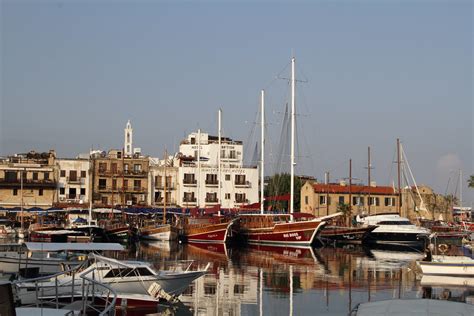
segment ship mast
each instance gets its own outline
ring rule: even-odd
[[[200,208],[201,201],[200,197],[201,175],[201,159],[200,155],[201,135],[201,129],[198,129],[198,147],[197,151],[198,167],[198,171],[197,190],[197,207]]]
[[[261,166],[260,187],[260,210],[261,214],[264,214],[264,160],[265,138],[265,125],[264,127],[265,121],[264,99],[264,90],[261,90],[261,161],[260,168]]]
[[[167,224],[166,223],[166,212],[167,194],[167,172],[166,174],[167,168],[167,152],[165,148],[165,152],[164,169],[164,187],[163,212],[163,225]]]
[[[221,195],[221,185],[222,187],[221,178],[221,121],[222,109],[219,109],[218,114],[218,200],[220,205],[219,204],[218,216],[221,216],[221,206],[220,208],[221,202],[222,204]]]
[[[295,142],[295,57],[292,57],[291,62],[291,156],[290,189],[290,218],[293,222],[294,204],[294,178],[295,156],[294,152]]]

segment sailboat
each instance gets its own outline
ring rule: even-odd
[[[167,161],[168,157],[165,151],[164,172],[164,189],[163,220],[161,224],[153,223],[139,229],[139,236],[141,239],[154,240],[166,240],[168,241],[177,239],[178,233],[177,228],[173,225],[167,223],[166,216],[167,190],[167,177],[166,173]]]
[[[294,176],[295,156],[294,152],[295,144],[295,73],[295,58],[291,58],[291,159],[290,214],[265,214],[263,205],[264,203],[263,188],[264,184],[264,150],[265,144],[264,126],[265,122],[264,105],[264,91],[261,92],[261,140],[262,144],[261,157],[261,197],[260,214],[240,214],[240,226],[241,232],[249,243],[259,243],[285,245],[306,246],[310,246],[327,222],[322,218],[315,218],[310,214],[294,212]]]

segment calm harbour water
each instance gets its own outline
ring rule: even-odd
[[[415,261],[423,258],[423,254],[413,252],[364,248],[360,246],[309,248],[293,248],[258,246],[249,246],[245,248],[230,248],[223,245],[201,244],[183,244],[158,242],[146,243],[130,245],[128,254],[122,254],[119,258],[131,258],[150,262],[157,268],[183,267],[202,268],[211,263],[209,273],[196,281],[181,297],[182,305],[174,307],[161,307],[154,311],[128,311],[127,314],[141,315],[155,312],[159,315],[346,315],[360,303],[399,298],[431,298],[474,303],[474,293],[473,280],[454,278],[443,279],[422,277],[417,268]]]

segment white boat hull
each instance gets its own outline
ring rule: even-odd
[[[461,276],[474,276],[474,260],[470,258],[461,256],[434,256],[432,261],[417,261],[417,263],[422,270],[423,274],[432,275]]]

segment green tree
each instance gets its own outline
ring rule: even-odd
[[[265,197],[271,197],[288,194],[290,193],[291,182],[291,178],[290,174],[286,173],[276,174],[270,178],[265,188]],[[295,211],[300,211],[300,194],[302,183],[301,179],[295,176],[294,187],[294,195],[295,193],[294,202],[294,207]],[[273,209],[282,210],[289,210],[289,204],[285,201],[269,201],[266,206],[272,205]]]
[[[468,181],[468,185],[470,188],[474,188],[474,175],[471,175]]]

